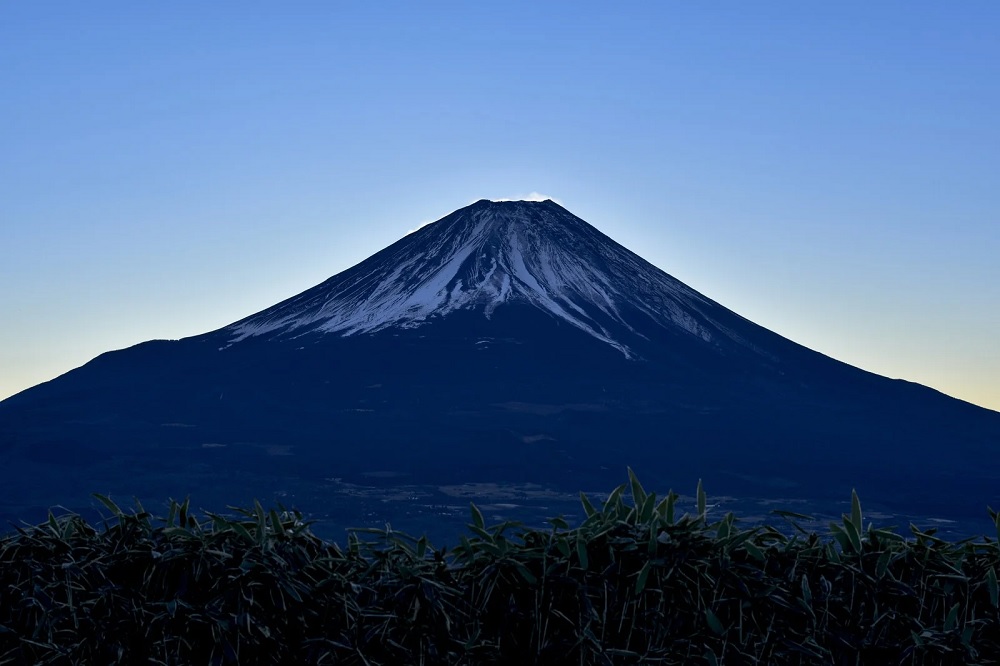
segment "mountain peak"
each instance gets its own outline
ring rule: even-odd
[[[533,206],[543,206],[547,204],[554,204],[558,206],[552,199],[547,198],[543,200],[531,199],[480,199],[469,206],[486,205],[497,205],[501,206],[510,205],[518,206],[522,205]]]
[[[579,220],[566,209],[550,199],[542,201],[530,200],[497,200],[481,199],[452,213],[439,221],[444,221],[456,216],[469,221],[485,220],[491,222],[498,222],[526,219],[530,219],[539,222],[545,219],[551,224],[565,223],[570,220]]]
[[[541,522],[569,492],[608,485],[625,465],[642,469],[665,485],[711,474],[725,495],[736,498],[840,497],[853,486],[871,494],[882,507],[922,502],[929,517],[968,521],[996,498],[997,476],[980,462],[1000,441],[1000,415],[949,399],[923,387],[870,375],[788,341],[695,292],[553,202],[480,201],[429,224],[324,283],[223,329],[179,341],[155,341],[103,355],[80,368],[0,403],[0,483],[16,506],[85,506],[88,491],[98,487],[128,498],[169,486],[220,508],[242,496],[309,502],[344,526],[403,520],[414,526],[447,524],[456,496],[496,491],[520,505],[507,517]]]
[[[631,252],[553,201],[492,201],[483,199],[425,226],[359,264],[301,294],[228,327],[231,344],[254,336],[283,337],[311,334],[334,334],[345,336],[374,333],[392,328],[409,329],[444,321],[455,311],[476,311],[489,320],[499,308],[514,304],[529,305],[615,348],[629,358],[641,355],[633,347],[648,337],[649,324],[707,342],[736,336],[714,321],[713,310],[725,310]]]
[[[576,219],[567,209],[550,199],[540,200],[529,199],[521,200],[501,199],[497,200],[481,199],[456,211],[452,215],[467,213],[473,215],[488,213],[498,216],[500,219],[522,217],[534,215],[556,214]]]

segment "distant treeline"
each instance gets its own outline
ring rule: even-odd
[[[266,510],[259,504],[229,515],[193,515],[188,504],[171,501],[167,517],[155,518],[138,505],[128,512],[99,495],[111,515],[97,528],[73,513],[0,537],[0,664],[642,664],[938,664],[988,661],[1000,654],[997,572],[1000,550],[990,537],[951,543],[913,528],[907,538],[864,522],[856,494],[850,512],[822,538],[797,526],[798,514],[780,512],[791,524],[787,533],[766,525],[741,530],[732,513],[710,523],[700,482],[695,514],[675,515],[676,493],[660,498],[644,490],[633,473],[600,507],[580,495],[587,518],[577,528],[553,518],[550,529],[530,529],[511,523],[488,526],[474,505],[468,532],[451,551],[391,529],[357,531],[342,546],[316,538],[298,511]]]

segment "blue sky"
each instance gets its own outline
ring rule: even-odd
[[[664,270],[744,316],[809,347],[880,374],[910,379],[996,410],[1000,403],[1000,4],[923,2],[377,3],[81,3],[41,1],[0,6],[0,398],[61,374],[103,352],[155,338],[178,338],[218,328],[320,282],[372,254],[420,224],[481,198],[517,198],[535,192],[551,197]]]

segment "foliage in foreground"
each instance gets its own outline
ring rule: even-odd
[[[114,517],[97,530],[75,514],[58,517],[0,538],[0,664],[145,663],[273,664],[282,663],[409,664],[552,663],[587,664],[976,663],[1000,654],[997,570],[1000,550],[992,539],[949,543],[911,527],[912,539],[864,524],[856,494],[850,512],[824,539],[800,529],[791,537],[767,525],[740,530],[732,514],[710,523],[699,483],[696,515],[675,516],[675,493],[661,499],[646,493],[630,471],[630,483],[615,489],[600,508],[581,495],[587,519],[575,529],[554,518],[551,530],[528,529],[511,523],[488,527],[474,505],[469,534],[450,552],[391,529],[351,535],[345,548],[316,538],[298,512],[266,511],[258,504],[234,517],[191,515],[188,503],[171,502],[167,518],[154,518],[140,507],[128,513],[101,496]]]

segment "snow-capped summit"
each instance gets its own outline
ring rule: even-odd
[[[558,511],[552,500],[616,486],[629,465],[660,490],[688,487],[700,477],[714,493],[767,500],[841,501],[853,489],[883,509],[894,504],[945,520],[978,520],[984,505],[996,505],[1000,474],[981,461],[995,455],[1000,441],[1000,416],[920,386],[867,373],[796,344],[732,312],[653,266],[552,201],[483,201],[444,217],[298,296],[221,329],[176,341],[152,341],[103,355],[80,368],[0,402],[0,490],[0,521],[20,519],[4,507],[82,505],[94,490],[151,501],[188,493],[217,508],[258,497],[297,501],[350,526],[390,522],[417,527],[455,520],[454,497],[497,490],[498,507],[526,504],[524,488],[540,502],[523,519],[538,522]]]
[[[481,200],[422,228],[352,268],[303,293],[230,326],[232,343],[254,336],[296,336],[312,332],[349,336],[395,328],[418,328],[460,310],[472,310],[489,319],[497,309],[514,303],[531,305],[613,347],[629,358],[637,355],[630,342],[652,324],[712,342],[717,336],[740,339],[711,316],[718,306],[617,243],[551,200],[538,202]]]

